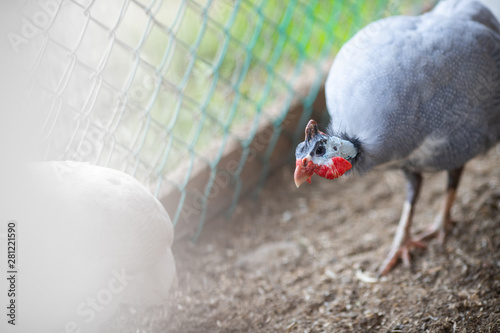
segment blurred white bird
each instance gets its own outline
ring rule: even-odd
[[[174,259],[170,248],[174,237],[172,224],[163,206],[146,188],[131,176],[116,170],[75,162],[48,162],[34,164],[12,177],[7,187],[3,186],[1,201],[7,204],[0,213],[0,233],[5,233],[8,220],[16,220],[16,295],[17,317],[15,327],[2,320],[0,331],[27,332],[96,332],[101,324],[111,317],[121,304],[144,307],[158,305],[165,301],[176,274]],[[0,252],[0,267],[7,271],[6,245],[2,244]],[[1,296],[8,288],[6,278],[1,278]],[[0,303],[5,304],[4,295]]]

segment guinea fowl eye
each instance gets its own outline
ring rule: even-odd
[[[315,154],[319,156],[323,155],[325,153],[325,149],[324,146],[318,146],[316,149]]]

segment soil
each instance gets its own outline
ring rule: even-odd
[[[313,176],[312,185],[304,184],[299,190],[294,187],[292,167],[287,167],[270,178],[257,200],[245,199],[231,218],[214,221],[206,226],[197,244],[186,241],[177,242],[174,247],[178,271],[178,284],[171,297],[170,304],[133,332],[152,331],[187,332],[500,332],[500,145],[472,161],[466,167],[452,212],[453,219],[457,222],[444,247],[435,240],[430,242],[427,250],[413,250],[411,268],[400,264],[385,277],[377,279],[375,274],[390,248],[404,200],[405,180],[399,171],[375,170],[364,176],[350,175],[331,181]],[[446,173],[425,174],[420,200],[417,205],[413,228],[414,233],[424,231],[441,209],[446,185]],[[139,312],[127,319],[140,318]]]

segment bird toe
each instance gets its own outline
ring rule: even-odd
[[[402,262],[405,267],[411,267],[411,249],[415,248],[423,250],[427,248],[426,244],[419,240],[409,239],[400,245],[392,249],[382,265],[379,271],[378,276],[383,276],[388,274],[397,264],[400,258]]]

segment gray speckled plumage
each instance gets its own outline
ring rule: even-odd
[[[327,105],[332,119],[330,129],[332,135],[357,139],[361,142],[361,150],[352,166],[363,173],[375,166],[390,162],[414,172],[458,169],[476,155],[484,152],[500,140],[500,24],[486,8],[478,2],[467,0],[447,0],[440,3],[433,11],[417,17],[391,17],[370,24],[354,36],[341,50],[335,60],[326,83]]]

